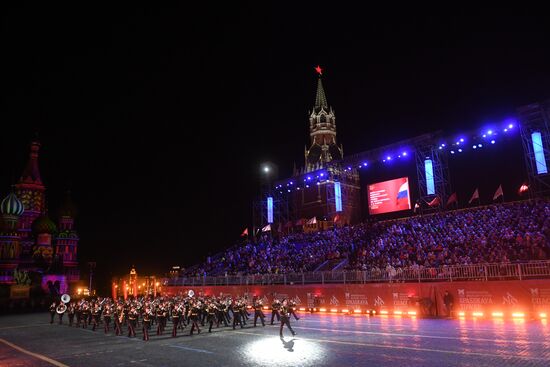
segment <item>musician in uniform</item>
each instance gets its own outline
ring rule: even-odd
[[[173,306],[172,313],[172,320],[173,324],[172,337],[176,337],[177,335],[177,330],[180,320],[181,315],[181,311],[178,304],[177,306],[177,304]]]
[[[233,306],[233,329],[235,329],[237,324],[239,324],[241,328],[243,328],[242,313],[242,308],[243,306],[241,300],[237,299],[234,305]]]
[[[82,306],[82,310],[81,315],[83,323],[83,328],[86,329],[87,329],[89,317],[91,314],[88,302],[86,301],[85,301]]]
[[[254,327],[256,327],[257,321],[259,317],[263,327],[265,327],[265,316],[263,312],[263,303],[261,299],[259,298],[254,298],[253,300],[254,316]]]
[[[164,306],[164,304],[160,304],[156,311],[157,323],[158,323],[157,328],[157,335],[162,335],[162,334],[164,330],[166,319],[166,314]]]
[[[91,312],[92,318],[92,330],[95,331],[97,326],[99,323],[100,313],[100,309],[99,304],[94,304]]]
[[[280,336],[282,339],[283,335],[283,328],[285,324],[287,325],[293,336],[296,335],[290,324],[290,307],[286,299],[284,299],[282,303],[281,312]]]
[[[105,306],[105,310],[103,314],[104,326],[104,331],[105,333],[109,332],[110,325],[112,312],[111,306],[112,305],[108,304]]]
[[[143,315],[143,340],[148,342],[149,338],[149,330],[151,327],[151,321],[154,315],[153,310],[148,307],[147,306]]]
[[[219,324],[219,320],[218,322],[216,316],[217,312],[217,308],[215,303],[213,300],[208,303],[206,310],[207,310],[207,323],[209,324],[209,328],[208,332],[211,333],[211,331],[214,321],[216,321],[218,326]]]
[[[66,312],[67,308],[67,306],[62,302],[60,302],[56,309],[59,319],[59,325],[61,325],[64,314]]]
[[[136,335],[135,330],[137,321],[138,313],[135,307],[132,306],[128,314],[128,337],[135,337]]]
[[[124,319],[124,312],[123,307],[119,304],[116,309],[114,316],[114,323],[115,335],[122,335],[122,326]]]
[[[279,311],[281,307],[281,304],[279,300],[275,298],[272,304],[272,310],[271,321],[271,325],[274,325],[274,320],[275,316],[277,317],[277,321],[280,321],[280,315]]]
[[[297,321],[298,320],[301,319],[297,316],[296,311],[297,306],[296,302],[292,299],[291,299],[288,301],[291,313]]]
[[[72,326],[75,314],[75,306],[74,302],[71,302],[68,307],[68,312],[69,326]]]
[[[53,324],[55,315],[56,313],[56,303],[55,301],[50,305],[49,310],[51,318],[50,320],[50,324]]]
[[[190,335],[194,335],[193,334],[195,327],[196,327],[198,335],[199,333],[200,335],[199,319],[200,307],[200,305],[196,304],[199,302],[197,301],[190,303],[190,308],[189,315],[190,323],[192,323],[192,326],[190,331]]]

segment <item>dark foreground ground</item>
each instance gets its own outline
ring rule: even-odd
[[[550,327],[545,321],[441,320],[389,317],[311,315],[306,314],[298,321],[292,321],[297,337],[291,337],[286,329],[283,341],[278,336],[278,327],[271,326],[233,330],[225,328],[192,336],[184,335],[172,338],[168,335],[152,337],[149,342],[142,342],[140,332],[137,338],[118,337],[104,332],[47,323],[49,316],[45,314],[0,316],[0,366],[153,366],[404,366],[550,366]]]

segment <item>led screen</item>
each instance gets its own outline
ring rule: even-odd
[[[411,209],[408,176],[396,179],[370,184],[368,187],[369,213],[372,215],[392,212]]]

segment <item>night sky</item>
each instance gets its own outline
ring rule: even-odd
[[[329,104],[335,108],[339,140],[346,155],[439,129],[455,132],[474,128],[513,114],[516,107],[550,98],[550,19],[517,14],[513,16],[397,15],[391,12],[286,7],[281,4],[270,6],[182,8],[166,9],[104,9],[34,8],[2,9],[2,78],[0,166],[1,172],[0,193],[5,196],[14,177],[17,181],[27,159],[29,143],[37,130],[42,144],[40,166],[52,217],[65,190],[70,188],[79,210],[77,226],[81,239],[79,250],[80,262],[97,261],[99,282],[126,271],[135,263],[139,273],[164,272],[172,265],[188,266],[236,242],[242,229],[251,221],[251,201],[259,187],[259,164],[268,160],[278,165],[281,177],[291,174],[293,162],[302,165],[304,146],[308,141],[308,112],[314,102],[317,77],[313,68],[319,63],[324,69],[323,81]]]

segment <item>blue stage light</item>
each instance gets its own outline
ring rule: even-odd
[[[535,160],[537,172],[539,174],[544,174],[548,173],[547,165],[544,150],[541,133],[536,131],[531,134],[534,154],[535,154]]]
[[[403,156],[407,156],[407,152],[405,150],[402,154]]]
[[[442,146],[441,147],[440,145],[439,150],[442,150]]]
[[[363,166],[366,167],[367,166],[367,162],[363,162]]]
[[[450,151],[451,154],[455,154],[455,151],[453,150]]]
[[[505,127],[504,132],[507,132],[508,130],[508,128],[506,128]]]
[[[267,200],[267,220],[269,224],[273,223],[273,197],[268,197]]]
[[[443,147],[445,147],[447,145],[444,143],[440,145]]]
[[[324,175],[324,173],[322,173],[321,172],[320,177],[323,177]]]
[[[491,140],[491,144],[495,144],[495,140]]]
[[[486,134],[483,134],[483,138],[486,138]]]
[[[478,147],[481,148],[483,146],[480,142],[480,144],[478,144]]]
[[[311,180],[312,179],[310,175],[309,177],[308,175],[307,180]]]
[[[335,202],[336,212],[341,212],[342,210],[342,201],[341,190],[341,186],[340,182],[336,182],[334,183],[335,197]]]
[[[487,133],[487,135],[492,135],[493,131],[492,133],[492,130],[488,130]]]
[[[508,129],[511,129],[515,126],[513,124],[509,124],[508,127]]]
[[[391,160],[393,158],[391,156],[387,156],[386,158],[387,160]]]
[[[434,177],[433,170],[433,163],[431,159],[426,159],[425,162],[425,173],[426,179],[427,195],[434,195],[435,193]]]
[[[477,149],[477,146],[475,145],[472,146],[473,149]]]
[[[460,138],[460,142],[464,142],[464,139],[462,138]]]
[[[462,149],[458,149],[458,152],[462,152]]]
[[[294,184],[292,180],[290,183],[290,185],[293,185]]]
[[[351,172],[352,167],[350,166],[348,166],[348,170],[350,170]]]

